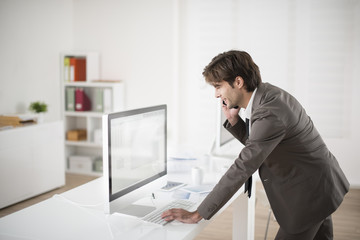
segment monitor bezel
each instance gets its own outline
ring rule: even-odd
[[[139,188],[156,180],[157,179],[167,175],[167,105],[163,104],[165,105],[160,105],[143,108],[134,109],[120,112],[112,113],[108,114],[107,123],[107,132],[108,130],[107,139],[107,143],[109,151],[107,152],[108,156],[106,160],[108,161],[108,182],[109,198],[110,202],[115,200]],[[165,167],[163,171],[139,182],[126,188],[114,193],[112,191],[112,187],[111,164],[111,120],[136,115],[157,111],[162,111],[160,110],[164,110],[165,114],[164,123],[164,133],[165,137],[164,146],[164,165]]]

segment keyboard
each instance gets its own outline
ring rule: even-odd
[[[177,199],[160,208],[155,210],[149,214],[142,218],[145,221],[161,225],[165,225],[171,221],[167,221],[161,218],[161,214],[165,211],[169,209],[176,208],[181,208],[186,210],[190,210],[195,204],[195,203],[190,201],[181,199]]]

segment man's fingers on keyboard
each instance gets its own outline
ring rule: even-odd
[[[176,220],[174,219],[178,220],[181,219],[181,215],[180,213],[182,209],[174,208],[172,209],[170,209],[164,212],[163,211],[162,218],[165,219],[167,221]]]
[[[172,215],[171,209],[164,211],[161,216],[161,217],[167,221],[170,221],[175,219]]]

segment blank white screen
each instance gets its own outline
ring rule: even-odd
[[[166,139],[165,126],[165,110],[161,110],[113,119],[111,121],[111,138],[110,136],[111,146],[110,150],[111,158],[111,167],[112,189],[112,193],[118,192],[152,176],[156,175],[165,170],[165,143]]]

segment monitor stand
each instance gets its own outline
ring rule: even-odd
[[[140,217],[140,218],[145,216],[156,209],[154,206],[148,206],[142,205],[130,204],[130,205],[117,211],[116,212],[124,214],[133,216]]]

